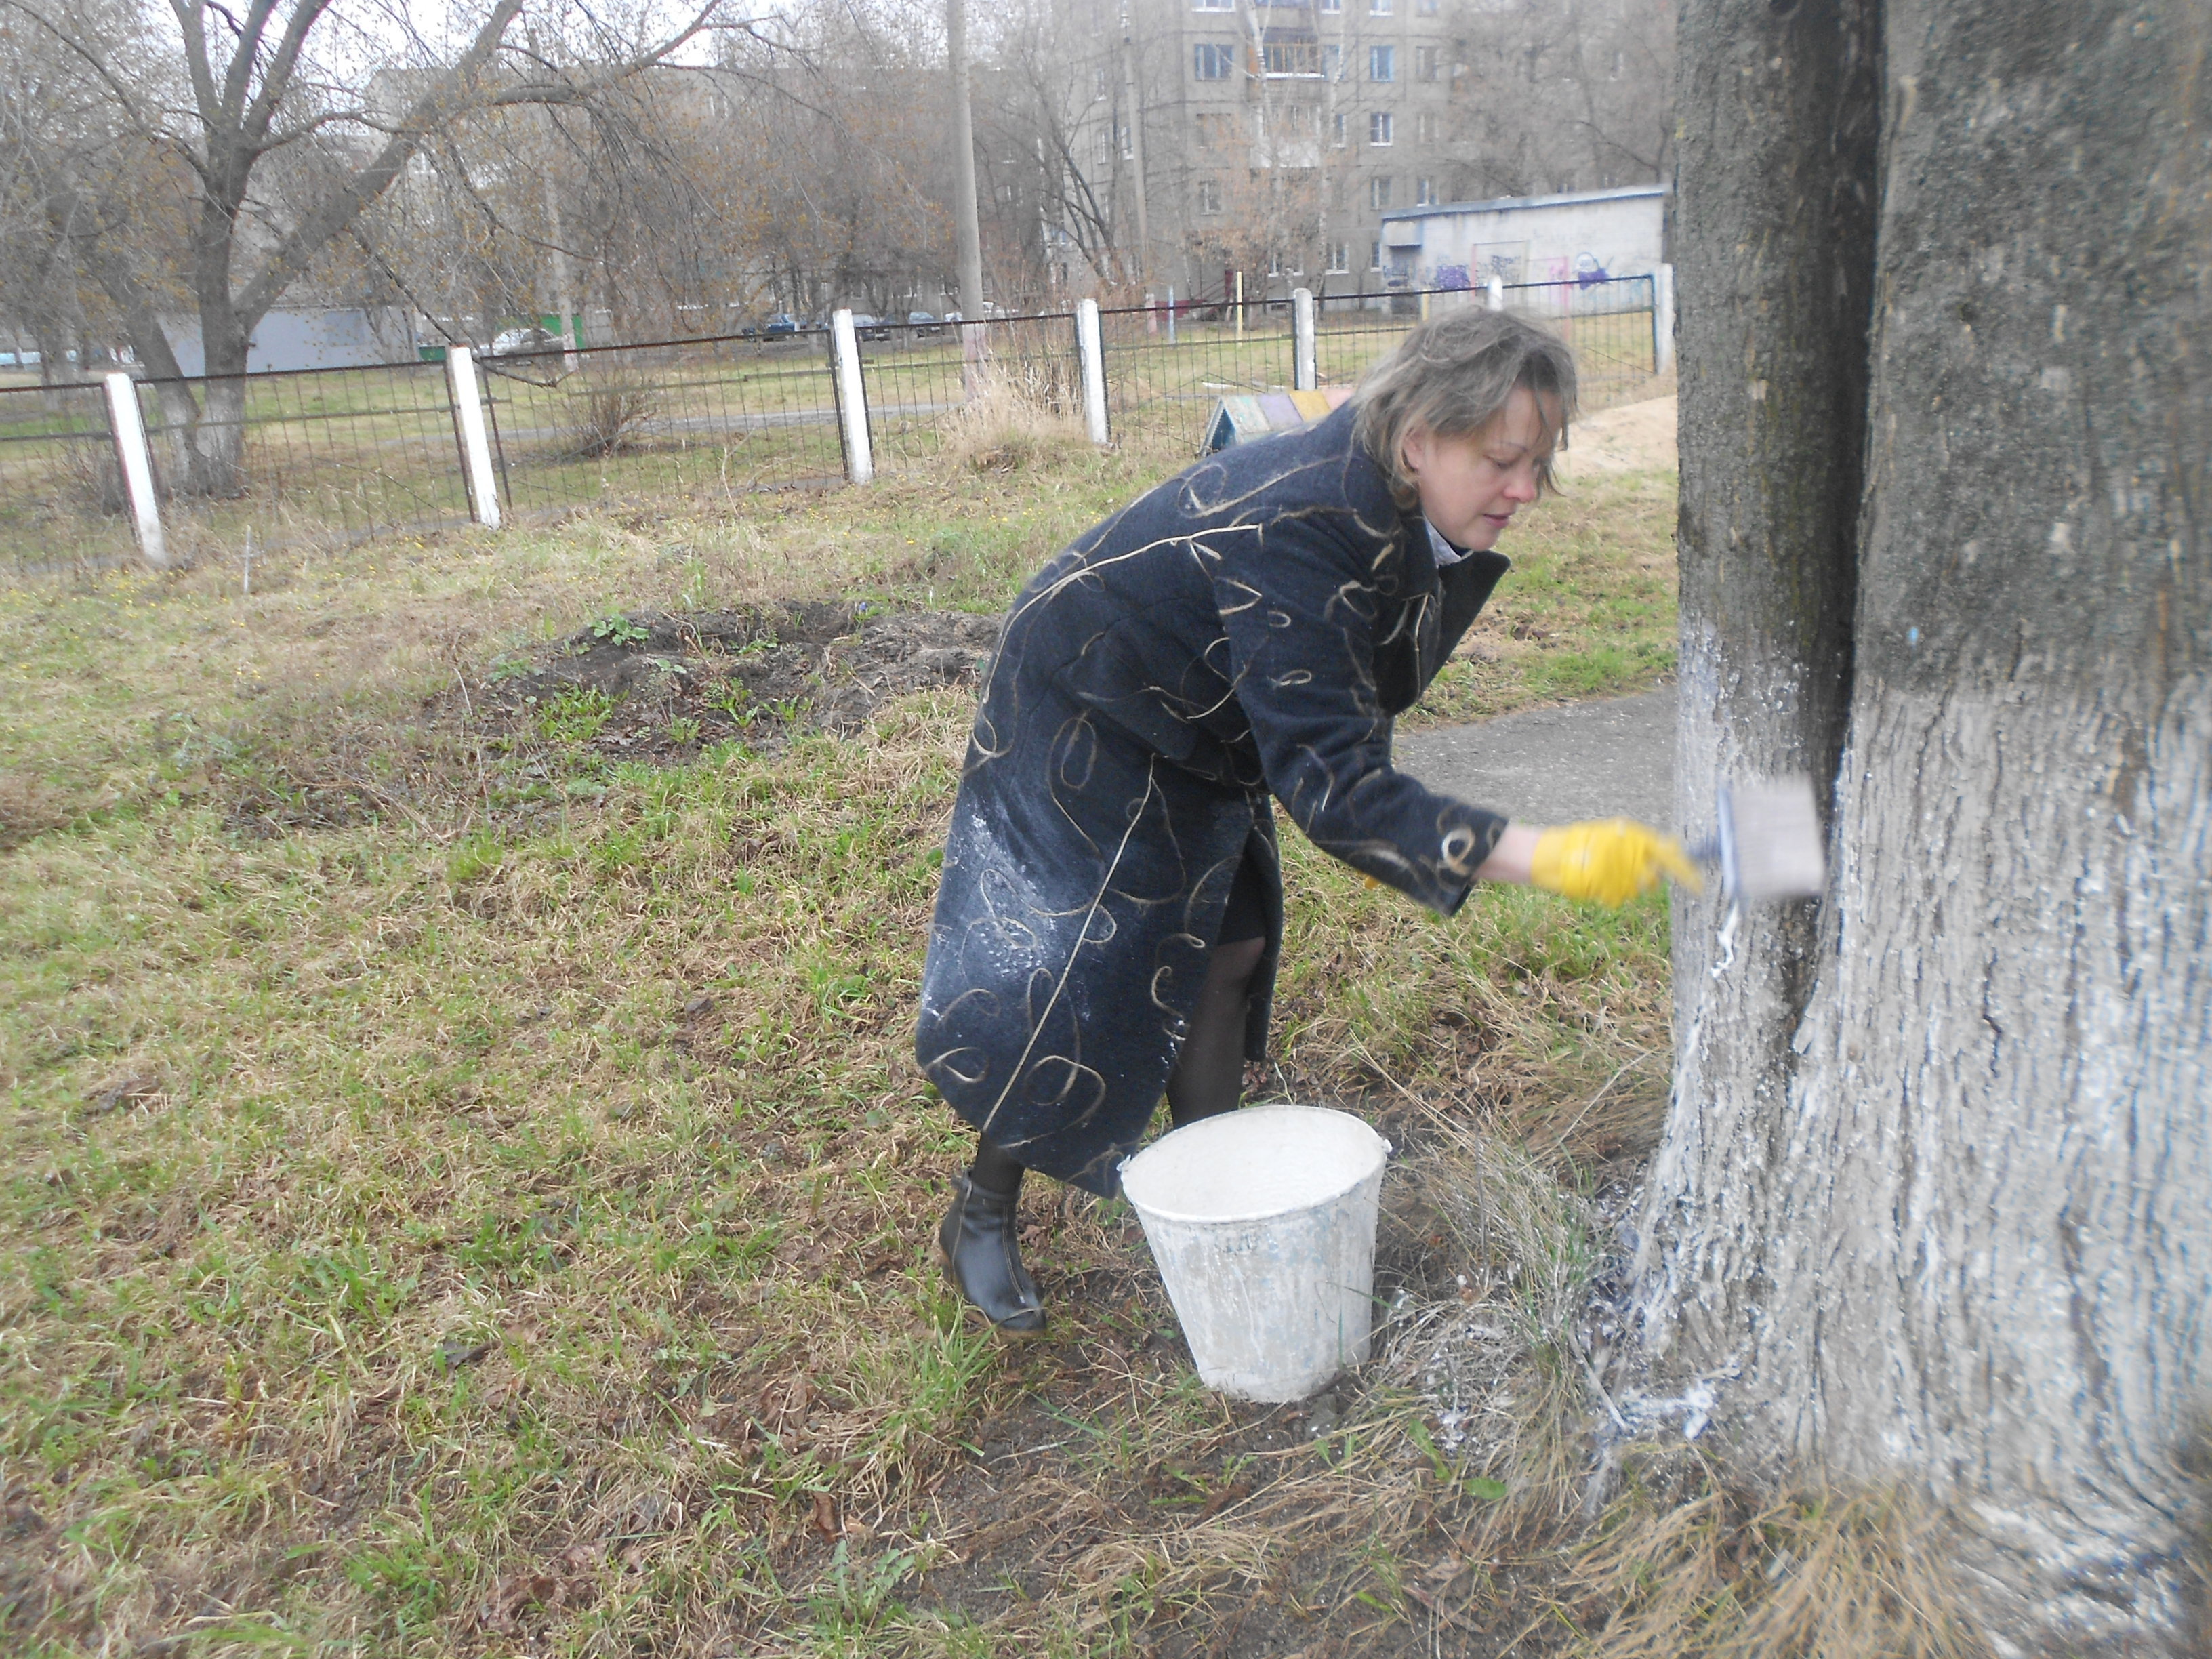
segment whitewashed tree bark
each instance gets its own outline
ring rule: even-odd
[[[2206,1323],[2212,1267],[2212,9],[2198,0],[1891,0],[1855,21],[1847,1],[1694,0],[1684,10],[1681,186],[1684,810],[1709,822],[1716,774],[1834,754],[1831,889],[1807,914],[1744,921],[1724,953],[1711,903],[1677,910],[1676,1097],[1647,1194],[1637,1292],[1648,1346],[1662,1370],[1717,1380],[1723,1429],[1748,1456],[1856,1480],[1908,1479],[1954,1505],[1992,1635],[2019,1651],[2192,1652],[2181,1560],[2203,1522],[2181,1462],[2207,1403]],[[1810,205],[1856,188],[1851,72],[1826,43],[1872,50],[1883,54],[1878,219],[1869,261]],[[1844,292],[1871,275],[1872,325],[1822,358],[1802,281],[1826,263]],[[1821,483],[1865,458],[1850,566],[1829,562]],[[1851,418],[1849,354],[1869,362],[1864,419]],[[1827,609],[1849,585],[1849,625]]]

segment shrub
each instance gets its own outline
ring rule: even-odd
[[[598,374],[566,405],[565,418],[573,439],[573,453],[580,458],[605,459],[641,447],[660,407],[663,393],[659,386],[635,371],[618,370]]]

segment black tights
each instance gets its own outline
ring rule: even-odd
[[[1237,1108],[1241,1098],[1250,983],[1267,948],[1264,937],[1225,940],[1214,947],[1191,1026],[1165,1087],[1172,1123],[1176,1127]],[[969,1176],[977,1188],[1008,1198],[1018,1194],[1024,1168],[1012,1154],[981,1133]]]

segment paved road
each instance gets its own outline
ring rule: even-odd
[[[1671,686],[1641,695],[1529,711],[1476,724],[1405,735],[1395,744],[1395,762],[1431,787],[1521,820],[1543,823],[1620,814],[1662,826],[1672,826],[1675,694]]]

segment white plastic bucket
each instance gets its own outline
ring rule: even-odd
[[[1264,1402],[1308,1398],[1368,1353],[1379,1190],[1390,1145],[1360,1119],[1336,1111],[1297,1104],[1256,1107],[1204,1119],[1164,1136],[1121,1165],[1122,1191],[1137,1212],[1204,1383],[1224,1393]]]

